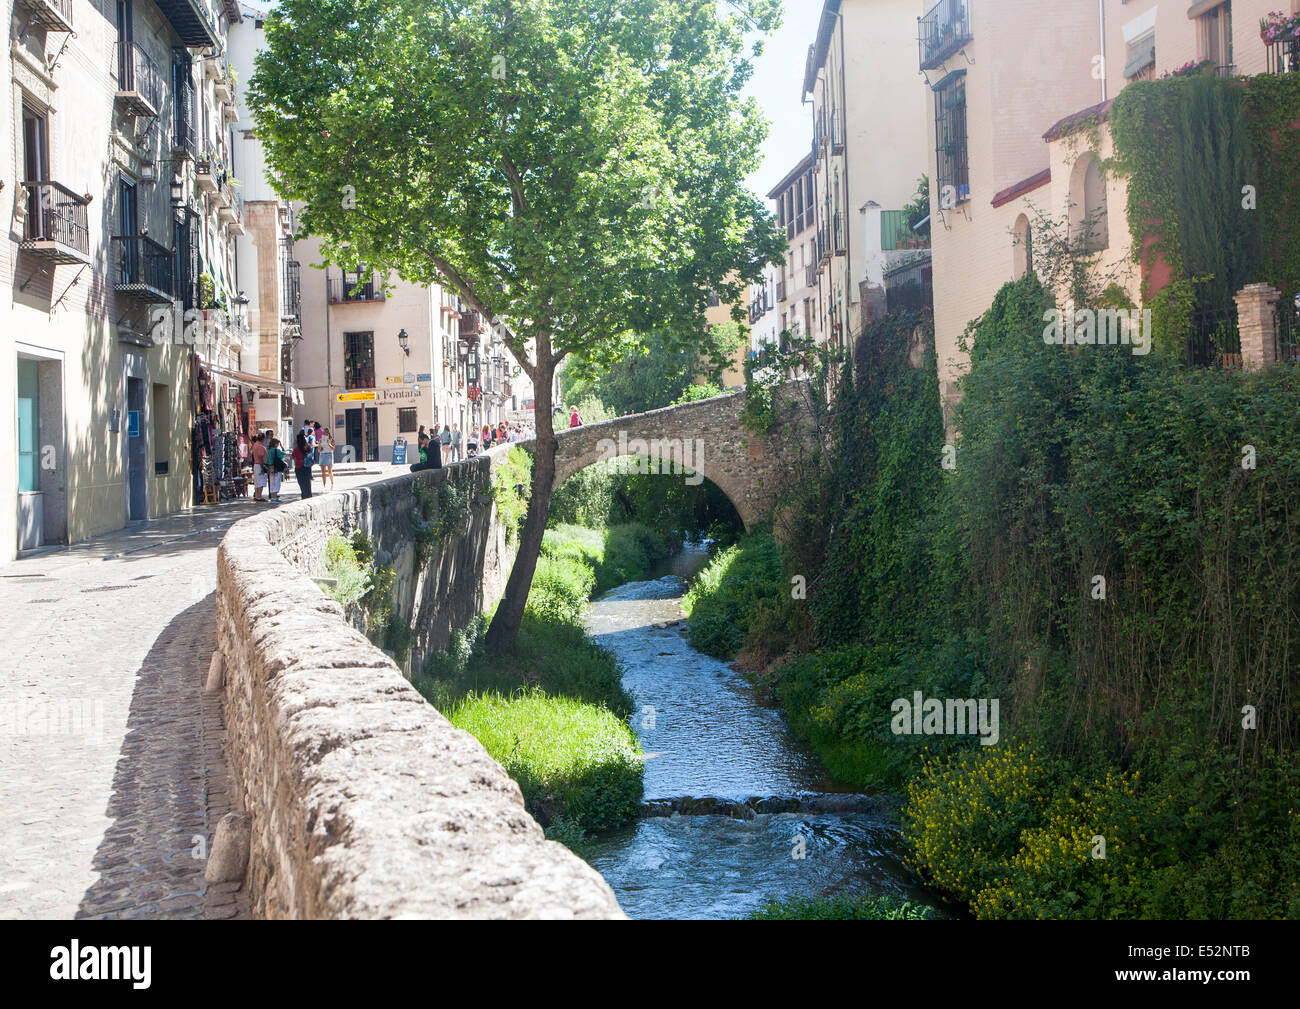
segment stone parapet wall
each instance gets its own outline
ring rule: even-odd
[[[441,646],[449,629],[497,599],[511,560],[490,493],[471,494],[467,533],[424,570],[417,570],[411,535],[415,484],[453,480],[484,488],[499,452],[453,466],[281,507],[240,522],[227,534],[218,553],[218,644],[224,659],[224,701],[233,789],[252,822],[252,837],[246,885],[255,916],[270,918],[623,918],[616,899],[601,876],[562,846],[545,840],[540,826],[525,812],[519,788],[471,735],[456,729],[412,687],[396,664],[349,623],[341,608],[313,583],[329,535],[361,529],[375,538],[377,560],[398,572],[397,613],[412,617],[421,652]]]

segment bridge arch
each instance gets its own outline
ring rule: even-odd
[[[714,483],[731,502],[747,530],[769,516],[784,476],[774,439],[755,435],[741,423],[746,394],[739,392],[559,431],[554,489],[574,474],[601,460],[639,456],[668,462],[672,472],[683,470]]]

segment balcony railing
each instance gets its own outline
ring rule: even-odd
[[[1282,302],[1277,307],[1275,330],[1276,350],[1276,359],[1291,364],[1300,364],[1300,302],[1294,300],[1290,303]]]
[[[300,262],[293,260],[284,260],[280,312],[282,321],[301,322],[301,273]]]
[[[1228,308],[1204,310],[1193,314],[1188,337],[1185,342],[1187,363],[1194,366],[1219,367],[1230,370],[1239,370],[1242,366],[1241,340],[1236,305]]]
[[[112,236],[111,241],[115,260],[114,289],[120,293],[129,294],[147,302],[170,302],[175,295],[173,252],[144,235]]]
[[[356,274],[341,278],[328,278],[327,283],[328,299],[331,304],[359,302],[371,302],[384,300],[384,294],[381,285],[377,285],[373,275],[368,275],[363,283]]]
[[[87,210],[87,200],[59,183],[44,180],[25,182],[28,195],[23,238],[20,248],[59,264],[90,264]]]
[[[156,0],[156,5],[164,16],[169,21],[184,44],[190,47],[220,47],[222,43],[215,19],[205,0]]]
[[[1267,73],[1276,75],[1300,72],[1300,39],[1279,40],[1265,46]]]
[[[941,0],[929,12],[918,20],[920,69],[924,71],[940,66],[950,57],[959,51],[973,39],[968,0]]]
[[[116,98],[118,104],[126,114],[144,118],[157,117],[160,108],[162,91],[161,79],[157,66],[139,44],[129,41],[117,42],[118,64],[118,87]]]
[[[243,205],[242,194],[234,187],[228,184],[224,185],[225,203],[218,208],[218,220],[229,225],[232,231],[237,234],[244,234],[243,219]]]
[[[29,24],[53,32],[73,32],[72,7],[71,0],[18,0],[16,7],[25,13]]]
[[[483,316],[476,310],[463,310],[459,322],[459,339],[464,340],[477,340],[479,336],[485,327]]]

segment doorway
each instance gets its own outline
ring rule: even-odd
[[[66,542],[67,529],[64,467],[62,361],[19,354],[17,359],[16,390],[17,421],[16,440],[18,471],[17,500],[18,522],[18,551],[32,550],[42,546]]]
[[[363,448],[363,408],[346,409],[346,441],[353,451],[353,457],[359,461],[378,461],[378,409],[369,407],[364,409],[364,452]]]
[[[134,521],[148,518],[147,481],[147,455],[148,439],[145,432],[145,391],[143,379],[127,377],[127,412],[126,417],[127,457],[128,520]]]

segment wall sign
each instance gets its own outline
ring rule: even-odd
[[[337,401],[342,402],[365,401],[375,401],[378,395],[375,391],[367,391],[365,392],[345,392],[337,394]]]

